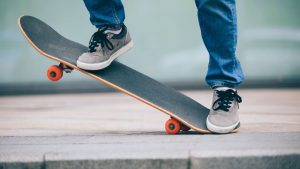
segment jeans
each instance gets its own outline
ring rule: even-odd
[[[242,69],[239,61],[235,54],[236,53],[237,35],[237,21],[235,0],[195,0],[198,11],[198,19],[201,30],[201,34],[205,45],[209,53],[209,63],[206,78],[206,82],[213,88],[219,86],[233,87],[234,88],[238,86],[243,81],[244,77]],[[98,28],[100,27],[107,26],[114,28],[120,27],[123,23],[125,19],[125,12],[121,0],[84,0],[86,6],[90,14],[90,20],[92,24]]]

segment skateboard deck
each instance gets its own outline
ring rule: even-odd
[[[175,134],[179,132],[178,127],[179,123],[182,130],[192,129],[201,133],[210,133],[206,126],[206,119],[209,113],[209,109],[192,99],[170,87],[167,86],[133,69],[117,61],[113,61],[111,65],[103,70],[89,71],[83,70],[77,67],[76,64],[77,58],[83,53],[87,51],[87,47],[78,43],[65,38],[44,22],[32,16],[21,16],[18,21],[18,25],[21,32],[32,46],[40,53],[45,56],[58,62],[81,72],[103,83],[108,86],[113,88],[155,108],[160,111],[170,116],[171,118],[165,125],[166,129],[169,134]],[[172,132],[174,128],[178,131]]]

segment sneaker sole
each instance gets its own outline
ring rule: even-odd
[[[225,127],[223,127],[217,126],[209,122],[208,117],[206,121],[207,128],[211,131],[215,133],[218,133],[223,134],[228,133],[232,131],[238,126],[240,122],[239,121],[233,125]]]
[[[114,60],[120,56],[121,55],[125,53],[130,49],[133,47],[133,43],[131,40],[129,43],[124,46],[114,53],[113,54],[107,61],[98,63],[94,63],[90,64],[91,63],[86,63],[78,61],[77,62],[77,66],[82,69],[87,70],[98,70],[103,69],[109,66],[112,62]]]

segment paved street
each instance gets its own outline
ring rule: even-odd
[[[243,102],[240,107],[240,115],[242,127],[239,133],[222,135],[202,134],[191,132],[180,135],[167,135],[164,130],[164,123],[168,118],[168,116],[132,98],[120,93],[74,94],[23,96],[16,96],[0,97],[0,168],[69,168],[200,168],[300,168],[300,90],[285,89],[277,90],[255,89],[240,90],[240,94],[243,98]],[[183,91],[189,96],[209,107],[211,100],[211,91]]]

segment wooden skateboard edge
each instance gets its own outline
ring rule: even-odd
[[[154,108],[178,120],[185,125],[194,130],[200,133],[206,134],[211,133],[213,133],[210,131],[195,127],[191,125],[176,115],[142,98],[118,86],[95,75],[85,71],[70,63],[66,61],[60,59],[54,56],[48,54],[43,51],[36,46],[27,35],[24,31],[21,25],[21,18],[27,15],[23,15],[18,18],[18,27],[20,31],[33,48],[41,54],[48,58],[58,62],[61,63],[62,63],[79,71],[101,82],[110,87],[114,88],[114,89],[130,96]],[[233,133],[238,132],[239,128],[237,128],[230,133]]]

